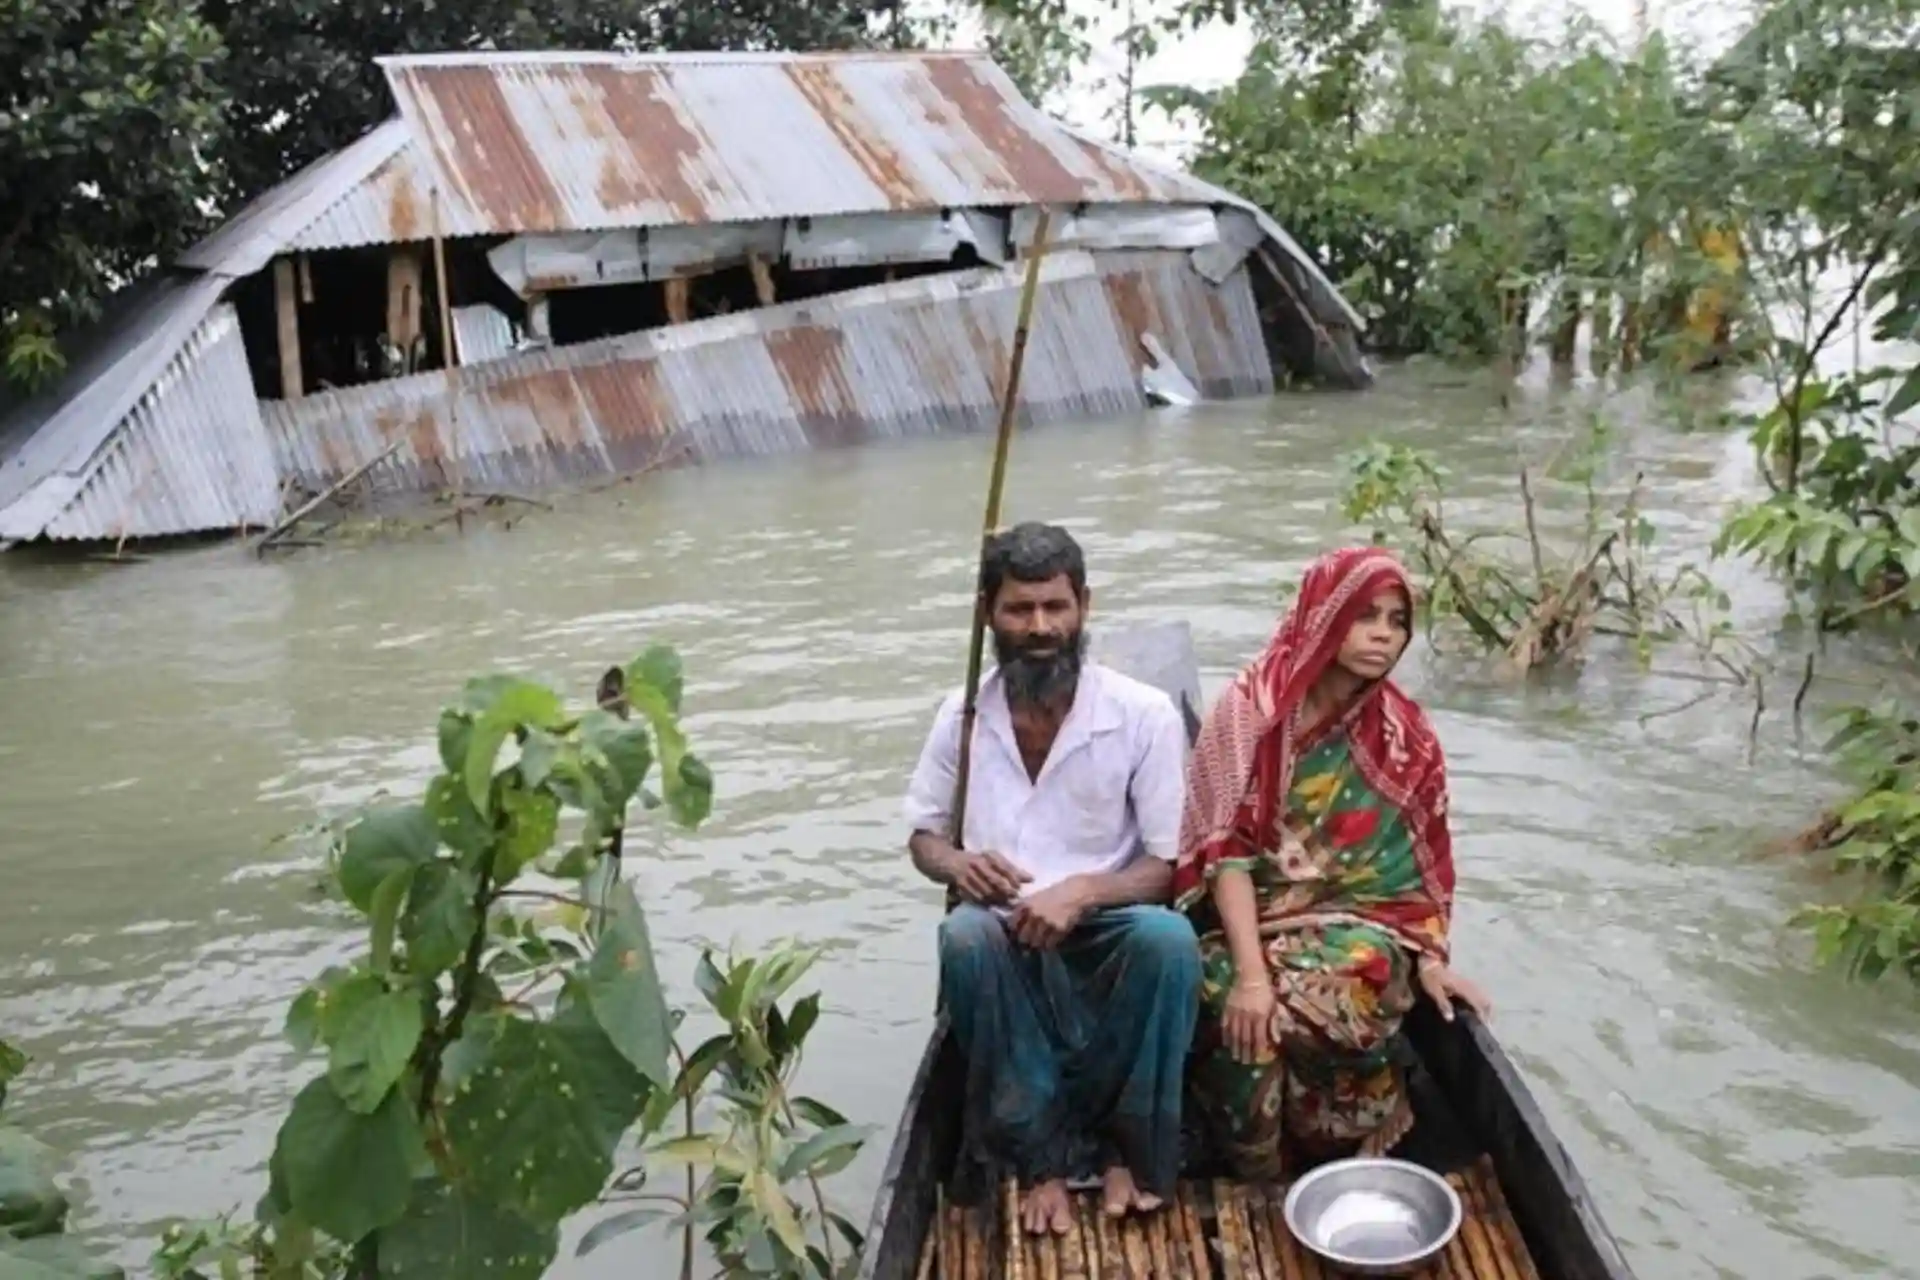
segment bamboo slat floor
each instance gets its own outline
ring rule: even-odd
[[[1030,1237],[1020,1232],[1010,1206],[1018,1201],[1009,1182],[999,1204],[964,1208],[943,1203],[919,1257],[918,1280],[1333,1280],[1345,1274],[1325,1265],[1294,1241],[1281,1215],[1285,1188],[1183,1181],[1176,1202],[1161,1212],[1116,1223],[1100,1212],[1098,1191],[1081,1192],[1075,1199],[1076,1229],[1062,1236]],[[1416,1280],[1541,1280],[1487,1158],[1447,1179],[1463,1197],[1463,1226],[1436,1264],[1417,1274]]]

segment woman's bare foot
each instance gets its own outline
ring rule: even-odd
[[[1050,1231],[1057,1235],[1065,1235],[1072,1227],[1071,1203],[1065,1179],[1054,1179],[1039,1184],[1029,1190],[1021,1205],[1021,1217],[1024,1227],[1030,1234],[1041,1235]]]
[[[1138,1188],[1129,1170],[1122,1166],[1116,1165],[1107,1171],[1104,1178],[1103,1209],[1110,1218],[1122,1218],[1131,1210],[1151,1212],[1161,1207],[1162,1199]]]

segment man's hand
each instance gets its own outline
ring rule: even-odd
[[[998,853],[990,851],[970,852],[956,850],[954,855],[952,884],[957,893],[966,901],[985,906],[1005,905],[1017,898],[1023,885],[1031,881],[1031,876]]]
[[[1074,928],[1092,905],[1089,897],[1074,880],[1067,880],[1033,894],[1018,905],[1007,921],[1007,927],[1017,942],[1032,949],[1045,950],[1055,948]]]

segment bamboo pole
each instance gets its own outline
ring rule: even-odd
[[[1041,266],[1046,251],[1050,226],[1050,210],[1041,206],[1031,244],[1010,355],[1007,382],[1004,390],[986,504],[980,553],[983,569],[988,546],[998,527],[1013,424],[1017,414],[1018,393]],[[952,808],[952,841],[956,848],[965,848],[964,822],[986,626],[988,603],[979,590],[978,574],[961,719],[955,793]]]

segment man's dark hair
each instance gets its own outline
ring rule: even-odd
[[[980,591],[991,607],[1002,585],[1009,579],[1029,584],[1045,582],[1062,575],[1066,576],[1076,596],[1084,596],[1086,588],[1086,569],[1082,549],[1066,530],[1058,526],[1029,521],[1018,524],[994,536],[988,544],[980,575]]]

